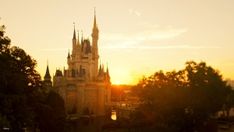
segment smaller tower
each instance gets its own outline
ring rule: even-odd
[[[48,63],[47,61],[47,66],[45,76],[44,75],[43,87],[45,91],[45,92],[49,92],[51,90],[52,86],[51,76],[50,76]]]
[[[72,43],[72,55],[76,54],[75,53],[76,45],[76,40],[77,42],[76,37],[75,24],[76,23],[72,23],[74,24],[74,29]]]
[[[92,58],[94,61],[94,74],[93,74],[95,78],[98,74],[98,62],[99,56],[98,49],[98,45],[99,31],[96,20],[96,11],[94,7],[94,19],[92,33]]]
[[[110,78],[108,65],[107,64],[106,75],[107,82],[110,82]]]
[[[93,53],[93,59],[98,59],[98,45],[99,31],[96,21],[96,11],[94,8],[94,19],[92,33],[92,39]]]
[[[78,34],[77,38],[77,42],[76,46],[77,44],[77,49],[78,51],[76,52],[80,53],[81,51],[81,46],[80,39],[78,38],[80,38],[79,34],[79,30],[77,30],[77,34]]]

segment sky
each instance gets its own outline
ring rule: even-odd
[[[94,8],[96,8],[97,22],[99,30],[99,47],[100,61],[109,67],[112,83],[117,84],[135,84],[144,76],[148,76],[159,70],[167,71],[184,69],[186,61],[194,60],[198,62],[203,61],[220,71],[224,78],[234,79],[234,13],[234,0],[0,0],[0,24],[6,25],[6,35],[11,38],[12,44],[21,47],[37,61],[37,69],[43,78],[48,60],[51,75],[53,75],[56,69],[62,69],[67,66],[66,59],[69,49],[71,50],[72,45],[73,23],[75,23],[76,29],[83,32],[85,38],[91,38],[91,34],[93,22]]]

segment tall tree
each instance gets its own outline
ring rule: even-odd
[[[12,131],[22,131],[22,128],[26,126],[31,124],[33,118],[32,109],[29,105],[28,98],[30,94],[36,87],[40,86],[40,75],[35,71],[36,61],[31,58],[24,50],[14,46],[9,45],[11,41],[5,34],[5,27],[1,25],[0,36],[0,85],[1,83],[0,92],[0,114],[4,117],[5,121],[9,122],[9,126]],[[1,126],[1,128],[3,127],[5,126]]]
[[[192,61],[186,63],[186,67],[184,70],[186,74],[187,78],[187,85],[189,89],[191,94],[188,99],[190,99],[190,106],[198,113],[197,117],[201,117],[202,118],[207,117],[221,109],[223,105],[224,105],[227,98],[227,96],[231,91],[230,86],[227,85],[226,81],[224,81],[218,71],[214,70],[212,67],[208,66],[204,62],[198,63]]]

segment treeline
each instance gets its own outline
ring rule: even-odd
[[[164,72],[162,71],[157,72],[149,77],[143,78],[137,85],[133,87],[132,91],[135,95],[139,97],[140,101],[140,106],[137,108],[132,117],[133,124],[143,125],[143,127],[147,127],[153,131],[155,130],[165,132],[179,132],[208,131],[212,132],[217,130],[217,125],[214,121],[216,115],[218,111],[223,111],[227,113],[234,104],[234,95],[232,90],[230,86],[223,79],[220,73],[216,70],[209,66],[204,62],[197,63],[193,61],[186,62],[185,68],[179,71]]]
[[[42,84],[41,77],[35,69],[36,61],[22,49],[15,46],[11,46],[11,41],[5,34],[5,26],[0,26],[0,131],[5,130],[15,132],[25,131],[25,129],[30,129],[30,131],[35,131],[39,129],[42,132],[63,131],[65,123],[65,112],[63,99],[56,93],[51,91],[46,93]]]

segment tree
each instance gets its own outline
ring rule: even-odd
[[[24,50],[14,46],[10,46],[10,40],[8,37],[4,36],[5,32],[5,27],[1,25],[0,36],[0,82],[1,86],[0,91],[0,107],[1,105],[0,113],[9,124],[9,127],[14,131],[22,131],[22,128],[26,126],[31,124],[32,122],[33,115],[31,111],[31,107],[28,104],[27,100],[29,93],[33,91],[36,87],[40,85],[40,75],[35,71],[36,61],[31,58]]]
[[[20,132],[26,127],[35,127],[35,125],[38,125],[42,132],[53,131],[62,131],[64,127],[65,119],[65,111],[63,99],[55,92],[51,91],[47,94],[47,92],[43,92],[42,83],[40,76],[35,69],[36,61],[21,48],[10,45],[11,41],[7,36],[4,36],[5,32],[5,26],[0,26],[0,85],[1,83],[0,92],[0,130],[4,127],[8,127],[11,131],[15,131]]]
[[[203,62],[197,63],[192,61],[186,63],[185,69],[178,71],[167,72],[165,73],[161,71],[157,72],[153,75],[147,78],[143,78],[134,88],[133,86],[133,91],[141,100],[142,104],[138,109],[144,114],[145,118],[140,118],[146,120],[153,122],[154,126],[157,130],[162,129],[162,131],[193,131],[196,129],[208,119],[219,110],[221,110],[223,105],[225,103],[227,96],[230,91],[230,88],[222,78],[222,76],[215,70],[211,67],[206,65],[207,64]]]
[[[37,120],[39,124],[39,129],[40,127],[41,132],[49,132],[56,131],[63,132],[65,127],[65,121],[66,115],[65,113],[64,102],[61,96],[56,93],[52,91],[51,90],[42,102],[37,105],[37,110],[36,108],[37,116]]]
[[[224,81],[218,71],[216,71],[211,67],[206,65],[206,63],[202,62],[198,64],[194,62],[188,62],[187,61],[185,70],[187,78],[187,82],[190,93],[192,93],[189,97],[191,103],[190,104],[192,108],[196,111],[197,111],[197,114],[203,114],[201,115],[196,115],[205,118],[206,118],[213,114],[219,110],[221,110],[222,106],[224,105],[227,98],[227,96],[231,90],[229,85],[228,87],[226,81]]]

